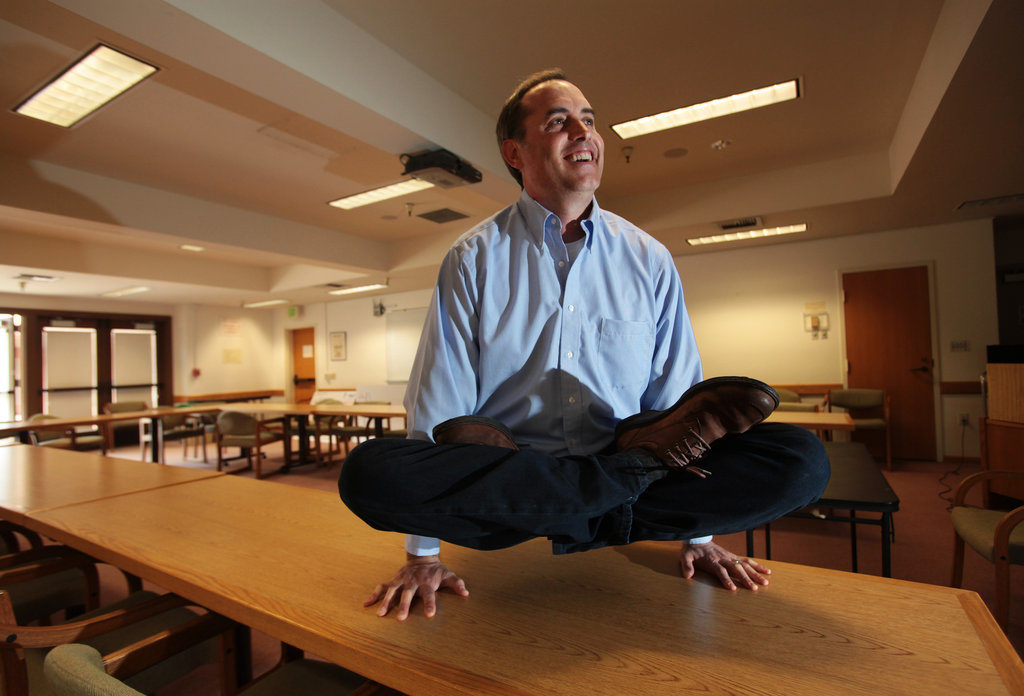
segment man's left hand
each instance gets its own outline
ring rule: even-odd
[[[769,581],[767,576],[771,573],[770,569],[748,558],[739,557],[713,542],[694,544],[683,542],[680,557],[680,564],[684,578],[692,578],[696,569],[701,569],[717,577],[723,586],[731,590],[736,590],[739,585],[751,590],[757,590],[760,585],[767,585]]]

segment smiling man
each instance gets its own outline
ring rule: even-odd
[[[550,539],[554,553],[567,553],[642,540],[681,540],[680,566],[687,579],[698,568],[713,573],[727,589],[766,586],[769,569],[716,545],[709,536],[754,528],[818,499],[828,479],[828,464],[821,444],[808,430],[761,422],[778,405],[778,396],[764,383],[744,377],[702,378],[701,364],[673,259],[663,245],[621,217],[600,208],[595,197],[603,173],[604,147],[590,102],[560,71],[546,71],[527,78],[506,102],[497,122],[498,143],[509,170],[524,189],[518,201],[460,237],[443,261],[406,394],[410,440],[373,439],[352,450],[342,469],[338,489],[347,506],[374,528],[406,533],[406,562],[391,580],[378,584],[365,603],[405,620],[416,597],[422,598],[426,616],[434,616],[438,589],[469,595],[463,580],[440,561],[440,540],[482,550],[503,548],[539,537]]]

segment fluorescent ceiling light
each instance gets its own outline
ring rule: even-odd
[[[335,295],[344,295],[366,291],[386,288],[388,287],[388,283],[379,283],[375,284],[371,284],[360,286],[341,288],[328,291],[328,294]]]
[[[290,301],[283,299],[278,299],[274,300],[270,300],[246,303],[243,303],[243,308],[258,308],[279,305],[288,303]]]
[[[18,113],[64,127],[70,127],[84,117],[157,70],[154,66],[144,63],[108,47],[100,45],[55,79],[15,109]]]
[[[200,246],[191,244],[182,244],[178,247],[182,250],[193,252],[201,252],[205,250],[205,247]]]
[[[329,202],[329,205],[346,210],[378,202],[432,187],[432,183],[417,179],[409,179],[399,183],[375,189]]]
[[[687,243],[691,245],[702,245],[741,240],[798,233],[806,231],[807,225],[803,223],[787,226],[734,232],[716,235],[687,239]]]
[[[144,286],[133,286],[101,294],[104,297],[119,297],[137,294],[149,291],[151,288]]]
[[[798,84],[796,80],[785,82],[657,114],[610,126],[621,138],[626,139],[676,127],[761,107],[797,98],[799,94]]]

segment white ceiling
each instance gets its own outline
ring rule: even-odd
[[[244,3],[195,0],[4,0],[0,16],[0,292],[85,297],[140,283],[153,289],[122,302],[231,304],[278,297],[297,303],[325,301],[326,283],[355,284],[389,278],[392,291],[430,287],[443,251],[463,230],[514,200],[518,190],[504,169],[493,136],[493,118],[518,79],[536,70],[559,65],[579,84],[597,110],[607,147],[601,203],[645,228],[679,255],[723,250],[688,246],[685,238],[716,232],[719,221],[759,215],[767,226],[809,222],[805,239],[1024,213],[1024,200],[956,210],[963,201],[1024,193],[1024,4],[1016,0],[863,0],[859,2],[707,0],[592,0],[584,5],[535,0],[437,0],[248,0]],[[100,41],[159,66],[160,72],[69,130],[13,114],[19,102]],[[612,123],[793,78],[801,79],[802,98],[795,101],[623,142],[607,127]],[[328,207],[326,201],[402,179],[401,153],[445,147],[482,170],[483,182],[447,190],[433,189],[350,212]],[[468,218],[438,225],[417,216],[444,207]],[[19,284],[19,273],[56,274],[59,282]],[[201,255],[178,250],[185,241],[207,247]],[[710,146],[721,139],[733,144],[720,152]],[[634,147],[629,164],[620,150]],[[752,243],[792,243],[790,238]]]

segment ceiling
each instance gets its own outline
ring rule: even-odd
[[[518,194],[493,141],[493,120],[518,79],[538,69],[561,66],[594,104],[607,147],[600,203],[649,231],[679,255],[1024,213],[1024,47],[1024,5],[1018,1],[862,0],[861,2],[706,0],[593,0],[584,6],[546,1],[258,0],[236,3],[195,0],[5,0],[0,9],[0,302],[6,294],[90,297],[135,284],[151,290],[119,301],[232,305],[276,297],[297,304],[329,300],[326,285],[389,281],[389,292],[430,287],[445,249],[468,227],[510,203]],[[13,114],[15,106],[100,41],[158,66],[159,72],[69,130]],[[800,99],[623,142],[609,124],[794,78],[801,80]],[[449,149],[483,172],[481,183],[422,192],[348,212],[329,207],[327,201],[402,179],[402,153]],[[756,215],[767,227],[806,221],[808,232],[786,238],[691,248],[686,238],[719,232],[719,222]],[[467,217],[439,224],[418,216],[445,207]],[[17,280],[22,272],[60,276],[54,283]],[[202,253],[181,251],[181,243],[202,245]],[[962,202],[1005,197],[984,206]]]

